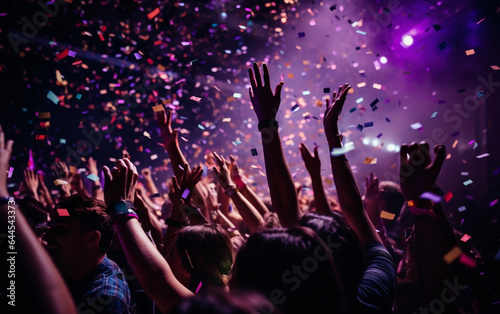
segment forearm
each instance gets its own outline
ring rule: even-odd
[[[26,288],[28,284],[35,293],[32,301],[36,303],[35,307],[41,312],[59,313],[63,314],[68,313],[76,313],[76,309],[69,291],[60,274],[47,253],[38,240],[20,211],[15,209],[15,233],[16,249],[23,254],[17,254],[16,260],[19,264],[18,277],[17,282]],[[13,207],[6,204],[0,207],[2,226],[2,230],[7,230],[8,210],[13,210]]]
[[[360,192],[358,188],[351,170],[349,163],[345,157],[345,155],[339,156],[330,156],[332,172],[338,196],[340,206],[347,221],[359,237],[363,245],[365,245],[371,242],[381,242],[379,237],[364,208]],[[328,139],[329,147],[331,152],[335,148],[341,148],[342,146],[339,137],[336,136]]]
[[[192,293],[180,283],[176,279],[169,265],[163,257],[149,240],[136,219],[129,218],[127,219],[118,219],[115,223],[115,230],[117,231],[120,242],[131,266],[141,285],[154,302],[159,306],[162,312],[166,312],[185,298],[192,296]]]
[[[298,222],[299,216],[298,202],[294,184],[288,167],[284,155],[278,130],[275,128],[265,128],[261,133],[266,170],[266,174],[273,206],[277,213],[283,227],[289,227],[293,226]]]
[[[169,144],[165,144],[165,148],[169,156],[173,171],[175,176],[180,179],[182,174],[182,169],[186,164],[188,165],[188,169],[191,170],[187,161],[181,150],[177,141],[174,142],[176,143]]]
[[[237,192],[231,196],[231,199],[235,205],[249,230],[252,233],[256,232],[262,226],[264,222],[262,216],[252,204],[251,204],[241,193]]]
[[[331,209],[326,196],[323,185],[321,175],[320,173],[310,173],[311,178],[315,204],[317,212],[326,215],[331,215]]]
[[[270,211],[268,209],[267,207],[263,202],[247,184],[246,183],[243,187],[239,188],[240,191],[243,195],[255,208],[259,213],[262,217],[263,216]]]

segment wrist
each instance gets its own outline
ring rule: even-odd
[[[269,119],[264,119],[260,120],[258,124],[258,128],[259,132],[262,132],[263,129],[267,129],[267,128],[271,129],[275,129],[277,130],[279,126],[278,121],[274,118],[276,117],[273,117]]]
[[[131,201],[121,200],[119,201],[111,202],[111,204],[107,207],[106,211],[107,213],[110,217],[110,224],[113,225],[117,218],[122,217],[132,217],[138,219],[139,219],[134,207],[133,203]]]

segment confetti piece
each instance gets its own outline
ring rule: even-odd
[[[159,104],[152,107],[152,108],[154,112],[158,112],[165,111],[165,109],[163,105],[161,104]]]
[[[231,118],[225,118],[221,121],[224,122],[231,122]]]
[[[50,113],[51,112],[39,112],[38,114],[38,118],[41,119],[49,119],[51,118]]]
[[[14,169],[13,167],[9,167],[7,178],[11,178],[13,174]]]
[[[461,132],[455,132],[450,135],[451,137],[455,137],[461,134],[459,133]]]
[[[324,93],[330,93],[330,88],[325,88],[323,89]]]
[[[498,199],[493,200],[492,202],[490,202],[489,206],[492,207],[498,203]]]
[[[357,108],[353,107],[355,108],[350,109],[349,112],[351,113],[355,111],[356,111]]]
[[[453,196],[452,192],[450,191],[446,193],[443,198],[447,201],[445,202],[449,202]]]
[[[157,8],[155,9],[149,13],[147,15],[150,20],[157,16],[160,12],[160,10],[161,9]]]
[[[332,11],[336,9],[336,5],[333,5],[330,7],[330,11]]]
[[[464,182],[463,183],[464,187],[465,186],[469,185],[473,183],[473,181],[469,179],[470,180],[468,180]]]
[[[252,148],[251,151],[252,156],[257,156],[258,154],[257,149],[256,148]]]
[[[386,122],[389,123],[392,121],[388,118],[385,118]]]
[[[148,132],[144,131],[143,134],[144,136],[150,139],[151,139],[151,136]]]
[[[381,138],[383,135],[384,134],[380,133],[377,135],[377,138]]]
[[[290,73],[288,73],[287,76],[287,78],[292,79],[294,78],[294,74]]]
[[[54,179],[54,184],[57,186],[64,184],[68,184],[68,182],[64,180],[60,179],[56,179],[55,181]]]
[[[375,100],[370,103],[370,107],[374,107],[379,101],[379,100],[377,97]]]
[[[380,90],[382,87],[382,85],[380,84],[374,83],[372,87],[375,89],[376,89]]]
[[[142,59],[142,55],[139,53],[134,53],[134,55],[136,59],[137,60]]]
[[[189,189],[185,189],[183,192],[181,197],[183,198],[181,199],[186,199],[188,196],[190,192],[190,191]]]
[[[438,45],[440,46],[438,46],[440,50],[443,50],[448,46],[446,42],[443,41],[443,42]]]
[[[476,260],[473,258],[465,254],[461,254],[459,261],[462,264],[471,268],[475,268],[476,266]]]
[[[69,56],[74,58],[76,56],[76,52],[71,50],[69,50],[68,55]]]
[[[56,54],[57,59],[60,60],[64,58],[68,55],[69,50],[67,49],[66,48],[63,52]]]
[[[364,122],[364,127],[373,127],[374,123],[375,122],[366,122],[365,124]]]
[[[459,210],[457,211],[462,212],[466,210],[466,207],[464,206],[462,206],[457,209]]]
[[[500,70],[500,67],[496,65],[491,65],[493,66],[489,66],[494,70]]]
[[[465,234],[461,237],[460,241],[465,242],[466,242],[472,237],[467,234]]]
[[[355,149],[353,141],[348,143],[346,143],[344,147],[338,148],[333,148],[331,152],[331,156],[338,156],[343,155],[346,153]]]
[[[310,95],[310,91],[304,91],[303,90],[302,95]]]
[[[418,129],[422,128],[422,124],[417,122],[418,123],[414,123],[410,125],[412,129]]]
[[[433,27],[436,31],[439,31],[441,28],[441,26],[437,24],[434,24]]]
[[[432,193],[428,192],[425,192],[420,195],[420,198],[427,199],[432,201],[438,203],[441,201],[441,197]]]
[[[438,112],[434,112],[431,116],[431,118],[435,118],[437,116]]]
[[[356,128],[357,129],[360,131],[362,131],[364,127],[362,126],[364,125],[358,124]]]
[[[490,154],[487,153],[483,154],[476,156],[477,159],[479,159],[489,156],[489,155]]]
[[[57,209],[57,212],[59,216],[64,217],[64,216],[69,217],[70,215],[67,209],[64,209],[61,208]]]
[[[465,52],[467,56],[474,55],[475,53],[474,49],[468,49],[470,50],[466,50]]]
[[[191,100],[195,101],[199,103],[200,103],[200,102],[202,98],[197,97],[195,96],[191,96],[190,99]]]
[[[81,94],[77,94],[76,97],[76,99],[81,99],[82,95]]]
[[[452,249],[443,257],[447,264],[449,264],[451,263],[459,257],[462,253],[462,252],[458,246],[456,246]]]
[[[299,32],[298,35],[299,38],[305,37],[305,32]]]
[[[95,181],[99,180],[99,177],[97,175],[93,174],[89,174],[88,176],[87,174],[87,178],[95,182]]]
[[[292,112],[295,112],[299,110],[300,108],[301,107],[297,104],[295,104],[291,109]]]
[[[377,164],[377,158],[367,157],[366,157],[364,161],[364,164]]]
[[[394,219],[396,215],[393,213],[392,213],[382,210],[380,214],[380,217],[387,220],[394,220]]]
[[[59,102],[59,98],[51,91],[49,91],[46,97],[50,100],[55,104],[57,105]]]
[[[66,144],[66,139],[61,138],[60,141],[61,144]]]
[[[41,135],[37,134],[36,136],[36,140],[45,140],[45,135]]]

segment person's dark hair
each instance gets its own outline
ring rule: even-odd
[[[357,300],[357,287],[365,269],[364,260],[364,253],[360,242],[356,234],[350,227],[340,212],[333,211],[332,216],[328,216],[313,212],[310,212],[304,215],[299,222],[300,225],[313,229],[327,245],[331,251],[339,277],[343,287],[346,299],[347,306],[350,310],[354,308]]]
[[[75,194],[62,199],[57,203],[50,216],[58,216],[57,211],[59,209],[66,209],[70,217],[76,218],[80,223],[82,227],[82,231],[87,232],[96,230],[100,232],[101,236],[99,243],[99,246],[101,253],[106,253],[110,246],[114,235],[114,230],[112,226],[109,222],[109,216],[106,212],[106,204],[100,200],[83,196],[79,194]]]
[[[227,232],[219,225],[213,225],[207,224],[205,225],[189,226],[182,229],[178,232],[175,242],[176,249],[181,258],[184,267],[188,270],[191,275],[190,290],[195,292],[200,282],[202,283],[202,292],[212,288],[221,287],[226,287],[233,261],[233,252],[231,240]]]
[[[343,292],[335,268],[333,259],[326,245],[313,230],[303,227],[295,227],[286,229],[268,229],[251,235],[248,239],[246,244],[239,252],[236,258],[230,283],[231,290],[236,289],[243,289],[254,290],[269,298],[273,303],[287,313],[339,313],[343,305]]]
[[[27,196],[21,199],[16,200],[20,210],[21,210],[33,231],[40,227],[45,227],[47,223],[47,213],[44,209],[43,204],[32,197]]]
[[[394,219],[398,217],[405,202],[404,196],[398,183],[391,181],[382,181],[379,183],[380,197],[385,201],[386,209],[390,212],[396,215]]]
[[[281,313],[271,302],[261,295],[253,291],[241,291],[228,293],[222,290],[218,290],[208,294],[202,294],[186,299],[168,313],[171,314],[196,314],[200,313],[211,314],[257,314],[261,313],[272,314],[277,314]]]

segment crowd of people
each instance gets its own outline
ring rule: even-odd
[[[374,173],[367,174],[364,195],[360,191],[352,173],[338,124],[350,87],[342,84],[327,102],[323,119],[324,135],[330,153],[330,163],[337,195],[326,195],[317,147],[311,152],[304,142],[299,150],[311,179],[314,198],[302,197],[302,190],[295,184],[285,159],[276,115],[279,111],[283,81],[273,89],[267,64],[254,64],[249,70],[250,87],[249,96],[257,118],[269,192],[269,199],[261,199],[246,181],[244,171],[234,156],[223,156],[212,150],[206,157],[207,175],[201,165],[189,163],[180,147],[178,130],[172,127],[172,110],[157,111],[157,122],[173,173],[167,196],[159,193],[149,169],[137,170],[132,156],[124,155],[112,169],[102,166],[105,182],[101,182],[97,161],[89,157],[87,177],[93,178],[91,187],[62,160],[55,161],[51,168],[59,193],[54,197],[48,190],[42,177],[29,167],[24,171],[24,181],[14,199],[7,190],[7,175],[13,144],[0,130],[0,191],[2,231],[6,229],[15,216],[15,246],[17,250],[17,308],[26,313],[364,313],[488,313],[498,311],[498,294],[486,284],[482,257],[449,223],[443,210],[439,188],[435,184],[446,157],[446,148],[440,144],[432,149],[427,143],[402,144],[400,154],[400,182],[379,181]],[[10,291],[2,284],[2,300],[10,312],[14,309],[8,302]]]

